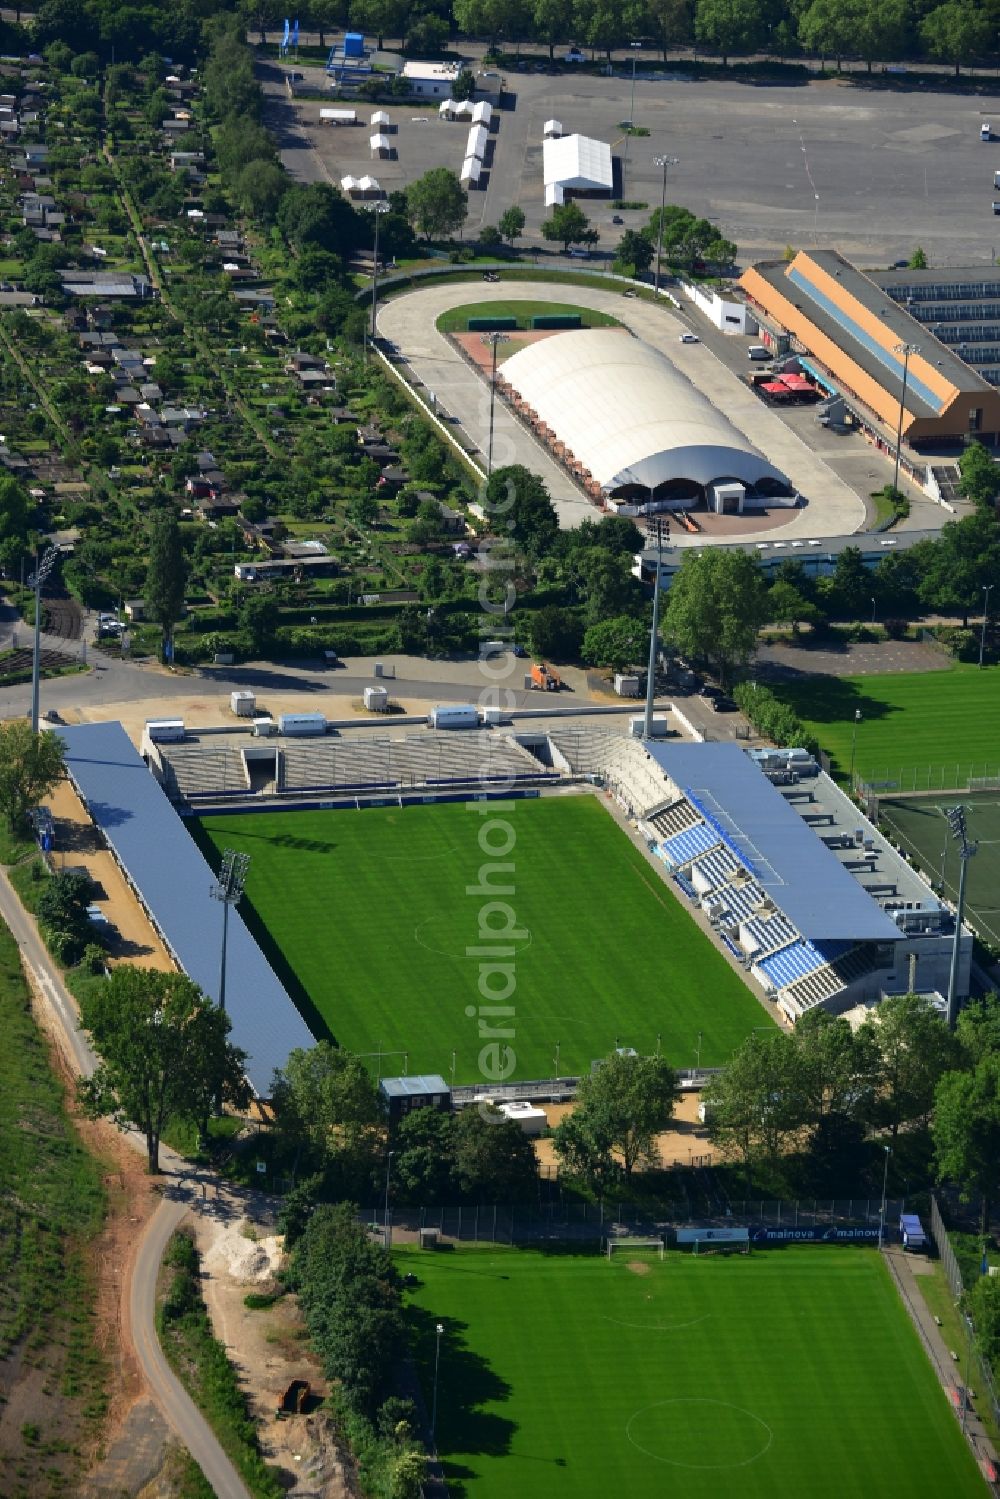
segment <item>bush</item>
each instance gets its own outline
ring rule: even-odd
[[[758,733],[780,745],[806,748],[814,755],[819,748],[814,737],[809,734],[801,720],[766,687],[748,682],[742,682],[735,687],[732,696]]]
[[[883,628],[888,639],[893,640],[900,640],[905,638],[909,627],[907,620],[900,618],[891,618],[883,621]]]

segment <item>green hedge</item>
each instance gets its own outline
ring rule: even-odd
[[[743,682],[734,687],[733,697],[758,734],[784,747],[804,747],[814,754],[818,754],[818,743],[795,713],[778,699],[769,689],[757,683]]]

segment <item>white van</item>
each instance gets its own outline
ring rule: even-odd
[[[749,346],[747,352],[748,358],[754,362],[763,362],[768,361],[771,357],[771,353],[762,345],[756,344]]]

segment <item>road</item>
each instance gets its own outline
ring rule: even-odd
[[[156,1283],[163,1252],[173,1232],[196,1203],[197,1180],[190,1176],[187,1163],[170,1151],[163,1151],[160,1158],[165,1171],[164,1199],[151,1218],[136,1251],[129,1286],[128,1323],[142,1371],[157,1404],[179,1440],[191,1454],[219,1499],[251,1499],[248,1490],[205,1420],[166,1361],[158,1341],[155,1324],[155,1299]],[[0,914],[12,931],[33,984],[48,1005],[58,1027],[60,1043],[71,1066],[82,1076],[91,1076],[98,1060],[79,1026],[76,1004],[40,940],[34,921],[24,909],[5,871],[0,870]],[[139,1151],[145,1150],[143,1138],[132,1132],[126,1138]]]

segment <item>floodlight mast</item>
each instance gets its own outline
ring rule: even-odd
[[[969,862],[978,850],[978,844],[967,839],[966,807],[960,804],[950,809],[945,813],[952,836],[959,845],[960,870],[958,895],[952,949],[947,1002],[947,1018],[949,1029],[955,1030],[960,1007],[957,994],[961,939],[964,914],[967,870]]]
[[[40,559],[36,558],[36,568],[28,580],[29,584],[34,590],[34,630],[32,668],[31,725],[33,734],[37,735],[39,730],[40,666],[41,642],[41,589],[52,570],[59,555],[59,548],[51,545]]]
[[[650,740],[653,736],[653,708],[655,693],[655,680],[656,658],[659,624],[660,580],[662,561],[662,537],[665,524],[669,536],[669,521],[662,521],[658,516],[654,521],[656,540],[656,554],[653,601],[653,613],[650,637],[643,736],[644,740]]]
[[[218,882],[210,888],[210,895],[223,904],[223,917],[219,993],[219,1008],[225,1012],[226,1000],[228,922],[230,906],[237,906],[243,894],[250,863],[250,855],[227,848],[223,854]]]

